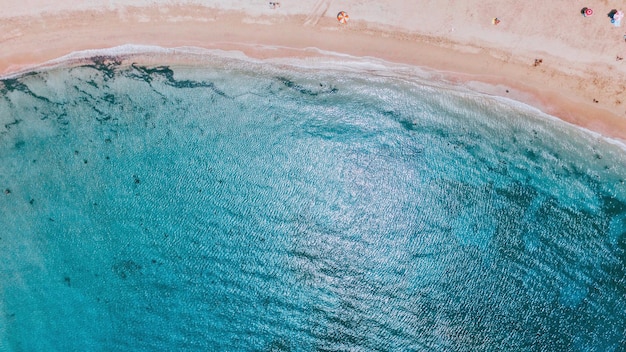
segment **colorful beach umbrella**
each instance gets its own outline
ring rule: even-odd
[[[340,11],[337,15],[337,18],[340,23],[345,24],[346,24],[349,18],[348,14],[344,11]]]
[[[581,10],[581,14],[582,12],[583,16],[588,17],[593,15],[593,10],[589,8],[585,7]]]

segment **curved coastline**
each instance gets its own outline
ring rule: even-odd
[[[296,49],[262,45],[255,45],[254,50],[267,52],[287,50],[297,55],[286,57],[267,57],[263,58],[246,55],[246,50],[252,46],[241,44],[239,50],[210,49],[199,47],[175,47],[171,48],[149,45],[125,44],[116,47],[75,51],[61,57],[28,67],[0,76],[0,83],[7,79],[16,79],[30,74],[51,70],[69,68],[93,63],[95,60],[114,61],[123,66],[138,63],[144,65],[165,65],[202,67],[216,58],[237,60],[263,64],[283,65],[294,68],[315,69],[338,71],[362,72],[375,76],[379,75],[412,81],[419,79],[421,84],[431,84],[439,89],[445,88],[490,97],[521,110],[527,110],[547,119],[551,119],[575,128],[593,138],[601,139],[626,151],[626,143],[624,139],[611,137],[548,113],[538,107],[510,97],[492,93],[498,87],[480,82],[480,88],[462,81],[451,79],[448,73],[434,70],[429,68],[391,62],[375,57],[355,57],[345,53],[325,51],[318,48]]]
[[[335,19],[330,16],[321,16],[314,25],[303,25],[309,17],[298,13],[287,16],[274,13],[261,15],[194,5],[179,6],[126,7],[115,10],[86,10],[61,14],[39,14],[32,17],[9,17],[4,26],[8,33],[0,40],[6,49],[0,56],[0,75],[7,77],[26,72],[47,62],[74,52],[83,52],[103,48],[114,48],[130,43],[167,48],[191,47],[243,52],[246,56],[259,59],[322,56],[330,52],[345,54],[355,57],[373,57],[393,63],[410,65],[435,71],[442,79],[469,85],[479,92],[516,100],[563,120],[621,142],[626,141],[626,120],[621,103],[624,93],[617,87],[604,87],[605,82],[623,74],[622,69],[600,60],[595,64],[554,60],[554,64],[547,60],[539,69],[525,62],[534,54],[545,53],[546,47],[538,47],[536,52],[526,52],[519,57],[493,43],[476,43],[456,41],[448,37],[417,33],[390,26],[373,23],[355,21],[346,26],[338,27]],[[604,98],[599,96],[614,88],[615,92]],[[547,52],[558,56],[562,53]]]

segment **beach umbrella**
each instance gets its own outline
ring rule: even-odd
[[[343,24],[347,23],[347,22],[349,18],[348,14],[344,11],[340,11],[337,15],[337,18],[339,22]]]
[[[607,15],[612,19],[614,19],[615,14],[618,12],[616,9],[612,9]]]
[[[593,14],[593,10],[589,8],[585,7],[581,9],[581,13],[586,17],[594,15]]]

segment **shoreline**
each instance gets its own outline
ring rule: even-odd
[[[626,151],[626,142],[620,139],[609,137],[587,128],[580,126],[544,112],[535,106],[530,105],[509,96],[486,93],[489,89],[497,89],[497,84],[489,85],[488,83],[480,82],[482,88],[447,79],[444,73],[429,68],[395,63],[372,57],[356,57],[341,53],[323,52],[317,48],[300,49],[268,47],[260,45],[254,46],[257,51],[288,51],[294,54],[290,56],[251,57],[241,50],[210,49],[195,47],[183,47],[169,48],[153,46],[126,44],[116,47],[79,51],[0,77],[0,81],[7,79],[18,79],[29,74],[69,68],[92,64],[97,60],[112,61],[124,67],[136,64],[152,66],[195,67],[205,67],[208,61],[214,58],[247,61],[257,64],[267,64],[309,69],[330,69],[338,71],[349,70],[353,73],[363,72],[377,76],[407,79],[409,81],[422,80],[430,82],[436,87],[466,92],[472,94],[489,96],[508,105],[541,114],[541,118],[551,119],[568,125],[594,138],[599,138]],[[331,67],[332,64],[339,64],[339,67]],[[310,58],[314,61],[304,61]],[[357,68],[354,64],[361,65]]]
[[[547,114],[622,143],[626,143],[626,106],[621,106],[622,98],[626,103],[626,95],[616,77],[626,77],[621,70],[607,69],[605,63],[600,63],[590,72],[585,65],[574,63],[555,67],[550,56],[543,54],[544,63],[539,68],[525,62],[526,57],[516,58],[505,51],[486,47],[473,47],[467,43],[457,43],[449,40],[393,30],[386,31],[367,23],[357,22],[341,27],[334,18],[321,17],[315,25],[303,25],[307,19],[304,15],[284,16],[250,16],[243,12],[217,10],[199,6],[178,6],[169,8],[145,7],[127,8],[123,11],[91,11],[37,16],[34,22],[21,17],[7,21],[0,29],[12,28],[13,38],[5,35],[0,41],[4,49],[0,56],[0,78],[26,73],[73,53],[106,48],[114,48],[129,44],[141,46],[156,46],[172,50],[184,47],[240,52],[253,59],[271,59],[313,57],[323,57],[329,53],[343,54],[358,58],[374,58],[394,64],[403,64],[433,72],[444,80],[466,86],[480,93],[499,96],[529,105]],[[606,87],[607,80],[616,82],[616,87]],[[603,97],[612,89],[616,91],[609,97]],[[581,76],[571,74],[577,69]]]

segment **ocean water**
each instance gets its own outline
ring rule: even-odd
[[[214,54],[203,66],[142,66],[100,56],[87,61],[0,80],[0,334],[0,351],[626,351],[626,153],[622,147],[521,105],[416,76],[393,74],[393,70],[346,69],[244,60]]]

